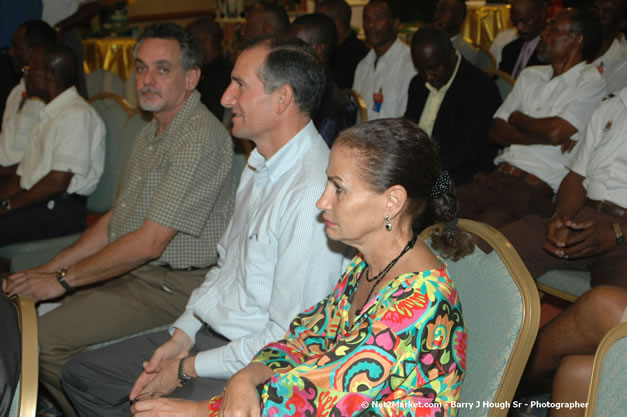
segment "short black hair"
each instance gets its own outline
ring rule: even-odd
[[[203,33],[207,34],[211,41],[216,47],[220,47],[222,43],[223,37],[223,30],[221,26],[217,23],[213,17],[202,17],[193,21],[187,25],[186,29],[190,31],[196,31],[199,33]]]
[[[347,27],[350,27],[350,23],[352,15],[352,10],[350,6],[343,0],[325,0],[318,4],[318,7],[327,7],[330,13],[334,18],[339,20],[343,24]]]
[[[392,19],[399,19],[400,17],[394,7],[391,0],[370,0],[368,4],[377,3],[383,3],[388,5]]]
[[[181,55],[180,59],[182,67],[186,71],[194,67],[202,67],[203,53],[199,43],[195,36],[189,31],[178,25],[173,23],[157,23],[147,27],[139,39],[135,49],[135,53],[146,38],[171,39],[176,40],[179,44],[181,51]]]
[[[298,16],[292,23],[293,26],[300,26],[309,32],[314,35],[314,44],[323,44],[326,48],[327,56],[324,58],[328,61],[337,45],[338,37],[336,26],[330,17],[321,13],[314,13]]]
[[[29,48],[40,46],[48,47],[54,45],[57,39],[56,33],[52,27],[42,20],[30,20],[20,25],[20,28],[24,27],[24,39],[25,45]]]
[[[289,17],[284,7],[278,5],[266,3],[262,3],[257,6],[263,13],[269,17],[274,31],[273,33],[281,33],[285,32],[289,28],[290,22]]]

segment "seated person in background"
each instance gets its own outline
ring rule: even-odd
[[[332,55],[329,66],[333,80],[340,89],[352,89],[355,71],[358,64],[368,53],[368,47],[358,38],[356,33],[351,27],[351,22],[352,10],[345,0],[326,0],[319,3],[316,8],[316,12],[324,14],[330,17],[335,24],[338,36],[337,46]]]
[[[414,34],[411,47],[412,57],[419,74],[410,82],[407,108],[404,117],[414,121],[439,144],[443,168],[449,171],[456,185],[472,182],[473,176],[480,171],[490,171],[494,168],[493,160],[496,155],[497,147],[489,141],[488,132],[495,112],[501,104],[501,97],[495,84],[484,72],[472,65],[454,49],[446,33],[436,27],[423,27]]]
[[[592,64],[597,67],[605,80],[607,85],[607,91],[610,93],[618,91],[627,85],[627,49],[620,42],[617,38],[621,30],[627,23],[627,0],[596,0],[596,9],[600,17],[603,29],[603,38],[597,59]]]
[[[84,231],[87,216],[86,199],[95,189],[104,169],[105,128],[104,123],[96,112],[76,91],[76,57],[68,47],[59,44],[47,47],[36,47],[31,54],[30,65],[26,83],[29,95],[39,97],[46,103],[38,122],[31,130],[26,151],[14,174],[6,178],[0,186],[0,246],[26,241],[51,238]]]
[[[218,120],[222,121],[224,113],[224,107],[219,103],[222,95],[230,83],[230,74],[233,66],[222,56],[222,47],[223,31],[221,26],[211,17],[206,17],[195,20],[186,27],[197,39],[203,51],[203,58],[200,79],[196,88],[200,92],[202,103],[215,115]]]
[[[240,415],[332,415],[351,416],[380,413],[373,401],[387,401],[440,406],[443,415],[456,415],[456,409],[450,405],[459,399],[465,368],[466,334],[461,307],[454,283],[448,275],[444,261],[436,257],[426,244],[417,237],[424,228],[436,223],[452,224],[456,219],[454,188],[446,172],[440,170],[436,144],[412,122],[400,118],[365,122],[343,131],[333,145],[329,162],[327,187],[316,205],[322,211],[328,237],[351,245],[359,251],[329,296],[294,318],[284,339],[269,344],[259,351],[250,364],[231,378],[223,395],[202,403],[182,403],[167,399],[137,402],[132,409],[137,415],[156,416],[159,409],[196,410],[195,416]],[[434,247],[455,260],[474,250],[470,236],[451,226],[441,228],[434,236]],[[316,280],[316,270],[306,271],[309,280]]]
[[[499,68],[502,58],[502,51],[505,45],[509,44],[509,43],[518,38],[518,32],[516,27],[512,27],[498,32],[492,43],[489,50],[495,58],[497,68]]]
[[[16,388],[20,379],[21,365],[21,337],[17,313],[14,305],[5,294],[0,293],[0,333],[2,336],[2,343],[0,343],[0,416],[7,417],[9,413]]]
[[[290,23],[288,15],[282,6],[267,3],[263,3],[255,6],[246,13],[246,22],[243,29],[243,38],[246,43],[258,37],[280,34],[288,30]]]
[[[20,82],[11,91],[6,101],[6,105],[3,116],[2,129],[0,133],[0,177],[13,175],[27,148],[29,136],[33,126],[38,122],[40,113],[46,104],[40,98],[27,96],[25,82],[25,72],[28,68],[29,58],[34,47],[41,46],[50,46],[55,43],[56,35],[53,29],[43,21],[33,20],[20,25],[13,37],[11,59],[14,70],[21,75]]]
[[[64,300],[61,306],[39,318],[40,380],[61,406],[66,417],[75,415],[60,387],[61,368],[74,355],[89,345],[118,338],[169,323],[181,314],[192,291],[200,285],[208,269],[218,261],[216,246],[230,219],[234,202],[234,185],[231,168],[233,147],[231,138],[225,128],[200,102],[200,95],[195,89],[200,73],[202,53],[194,36],[176,24],[150,25],[139,40],[136,52],[137,93],[142,109],[152,112],[154,119],[140,131],[135,141],[114,207],[85,232],[78,241],[47,263],[35,269],[19,272],[7,278],[3,284],[5,292],[31,295],[36,300],[56,298],[81,286],[103,284],[77,292]],[[77,129],[71,123],[67,128]]]
[[[523,378],[523,383],[528,380],[554,373],[551,401],[563,403],[586,403],[590,382],[595,352],[602,339],[611,329],[627,320],[627,289],[608,286],[599,286],[588,291],[546,325],[540,329]],[[549,413],[549,417],[583,417],[586,409],[581,408],[552,408]],[[625,281],[625,268],[621,272],[621,279]]]
[[[324,14],[316,13],[297,17],[292,23],[288,33],[306,42],[313,47],[326,70],[326,87],[320,104],[314,115],[313,120],[316,127],[330,148],[340,131],[355,124],[357,113],[357,106],[342,93],[330,76],[329,69],[329,60],[333,53],[337,40],[336,30],[332,20]]]
[[[325,75],[324,70],[312,49],[303,41],[293,38],[261,38],[243,49],[235,62],[231,83],[221,102],[233,111],[233,135],[251,140],[258,146],[251,152],[238,189],[233,217],[218,246],[219,264],[210,270],[201,286],[192,294],[185,311],[169,330],[138,337],[98,350],[83,353],[68,363],[63,372],[63,386],[81,416],[129,416],[129,400],[145,392],[160,392],[178,398],[202,400],[222,392],[227,379],[249,362],[260,348],[283,335],[294,315],[317,302],[331,290],[341,272],[345,258],[343,245],[329,245],[315,202],[324,189],[329,150],[310,118],[322,95]],[[310,271],[315,271],[315,279],[310,278]]]
[[[473,183],[459,188],[460,217],[474,219],[487,223],[497,228],[530,214],[550,216],[553,208],[552,197],[567,172],[566,165],[569,150],[583,135],[592,113],[606,93],[605,83],[598,71],[586,63],[596,56],[600,42],[601,25],[597,16],[578,9],[568,9],[559,13],[543,33],[539,51],[552,64],[544,66],[536,66],[524,69],[513,89],[495,115],[490,131],[490,138],[496,143],[507,147],[495,160],[496,170],[489,174],[478,174]]]
[[[465,0],[438,0],[435,7],[432,21],[434,26],[446,32],[456,50],[458,50],[467,61],[475,66],[478,54],[474,46],[467,42],[460,33],[462,25],[467,13],[467,9]]]
[[[367,43],[373,47],[356,68],[353,89],[361,95],[366,104],[368,111],[368,120],[392,117],[402,117],[407,105],[407,94],[410,81],[417,74],[411,59],[410,48],[397,38],[400,21],[396,15],[389,0],[371,0],[363,9],[363,26]]]
[[[518,37],[503,47],[499,69],[517,78],[521,71],[528,66],[539,65],[544,63],[538,56],[538,46],[541,40],[540,37],[547,24],[547,0],[512,0],[511,4],[510,19],[518,31]]]
[[[578,144],[567,166],[569,172],[562,181],[558,191],[556,206],[552,217],[528,216],[501,229],[517,250],[535,279],[551,269],[591,271],[591,286],[605,284],[627,288],[626,274],[627,268],[627,247],[622,236],[627,235],[627,156],[627,87],[616,96],[605,100],[593,115],[582,143]]]

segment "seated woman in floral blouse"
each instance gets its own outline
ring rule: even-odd
[[[425,228],[436,223],[444,224],[433,236],[433,246],[446,256],[456,259],[474,250],[471,238],[457,228],[455,192],[447,173],[440,170],[438,153],[434,142],[412,122],[399,119],[384,119],[364,123],[343,131],[333,145],[328,170],[328,184],[317,205],[323,214],[327,235],[359,250],[330,296],[294,319],[284,340],[269,344],[258,353],[250,364],[230,378],[223,395],[200,404],[169,399],[163,404],[172,414],[160,414],[154,404],[152,400],[135,403],[135,415],[258,416],[315,416],[395,415],[453,416],[457,413],[450,403],[459,400],[465,367],[466,335],[459,298],[445,265],[417,236]]]

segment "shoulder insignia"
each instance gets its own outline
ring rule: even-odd
[[[612,120],[609,120],[606,124],[603,130],[606,134],[612,128],[613,122]]]

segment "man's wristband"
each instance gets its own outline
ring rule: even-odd
[[[183,386],[187,384],[192,378],[191,376],[187,375],[184,371],[184,364],[185,360],[189,357],[185,357],[180,360],[178,368],[178,380],[180,385]]]
[[[613,224],[613,225],[616,236],[616,244],[617,246],[625,243],[625,238],[622,232],[622,230],[620,224],[616,223]]]
[[[72,287],[66,282],[65,278],[67,274],[68,269],[69,268],[66,267],[62,268],[56,272],[56,276],[57,280],[61,286],[65,289],[67,294],[69,295],[73,294],[76,290],[76,289]]]

